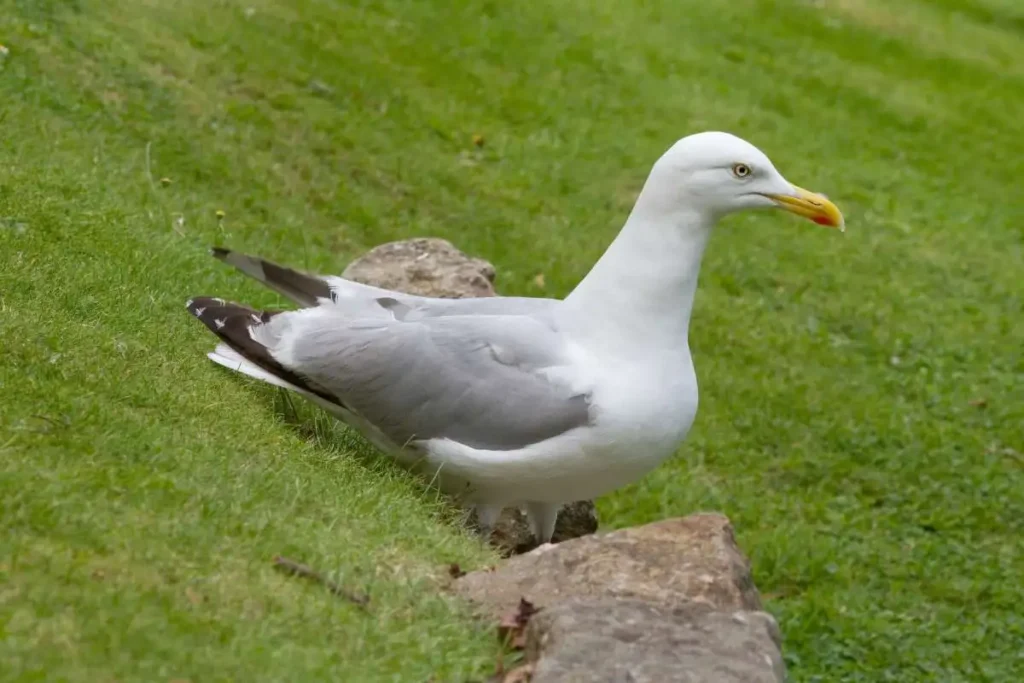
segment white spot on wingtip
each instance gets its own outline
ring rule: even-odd
[[[194,302],[193,299],[189,299],[186,303],[186,308],[191,308]]]
[[[260,323],[263,321],[262,320],[259,315],[258,315],[254,313],[250,315],[252,319],[255,323]]]
[[[226,319],[215,319],[214,321],[215,325],[218,330],[223,328],[224,327],[226,323]]]
[[[211,299],[216,302],[217,302],[217,304],[222,306],[226,304],[226,302],[224,299],[215,297],[215,298]]]
[[[201,317],[207,308],[203,307],[199,307],[194,310],[194,315],[197,317]]]

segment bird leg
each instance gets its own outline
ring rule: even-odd
[[[526,509],[531,528],[538,544],[549,543],[553,535],[558,515],[561,505],[557,503],[537,502],[526,502]]]
[[[489,540],[503,509],[502,505],[496,505],[476,504],[475,509],[477,520],[477,526],[480,534],[484,540]]]

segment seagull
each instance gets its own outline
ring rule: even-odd
[[[843,215],[828,198],[790,184],[756,146],[725,132],[704,132],[681,138],[656,161],[621,231],[587,275],[564,299],[513,297],[443,299],[409,295],[330,276],[312,275],[227,249],[213,248],[213,255],[297,303],[298,310],[259,310],[213,297],[193,297],[186,307],[221,340],[208,358],[235,371],[300,394],[355,429],[403,465],[418,471],[477,512],[481,532],[487,537],[505,506],[524,507],[537,542],[550,542],[560,507],[570,501],[596,498],[641,478],[678,450],[693,424],[698,408],[698,386],[687,338],[702,256],[714,227],[723,216],[748,209],[779,208],[825,226],[844,229]]]

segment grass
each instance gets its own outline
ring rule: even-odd
[[[760,145],[793,182],[828,193],[848,214],[845,237],[777,215],[736,216],[717,232],[705,262],[691,337],[703,394],[697,424],[680,454],[647,478],[598,502],[606,528],[636,524],[707,508],[731,516],[769,608],[781,620],[794,681],[1004,681],[1024,679],[1024,389],[1020,141],[1024,136],[1024,10],[1012,0],[836,0],[497,3],[489,0],[342,3],[323,0],[132,2],[0,0],[0,147],[0,659],[2,680],[460,680],[484,674],[496,654],[493,636],[435,588],[447,562],[479,567],[494,558],[453,522],[455,514],[418,482],[375,458],[363,443],[304,409],[298,426],[287,421],[277,394],[219,373],[203,358],[211,337],[182,310],[187,296],[211,293],[269,305],[278,299],[208,258],[205,245],[219,243],[334,273],[362,251],[385,240],[436,234],[496,263],[503,293],[562,296],[587,270],[620,226],[651,163],[678,136],[701,129],[729,129]],[[268,560],[279,552],[312,564],[373,597],[369,617],[316,587],[273,573]]]

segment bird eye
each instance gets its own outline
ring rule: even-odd
[[[751,168],[747,164],[738,163],[733,166],[732,169],[733,174],[738,178],[745,178],[749,176],[752,172]]]

